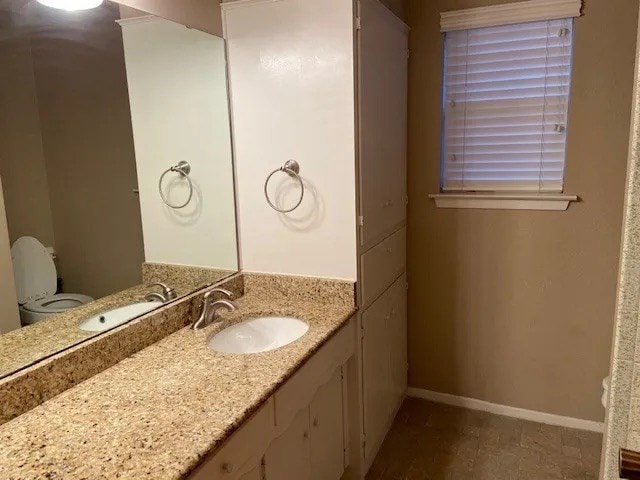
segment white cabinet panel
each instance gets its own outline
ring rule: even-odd
[[[389,286],[406,268],[406,228],[403,228],[389,237],[362,255],[361,268],[361,305],[367,306]]]
[[[265,455],[264,460],[265,476],[266,480],[283,480],[287,479],[306,480],[311,480],[311,451],[309,426],[309,407],[298,412],[293,421],[283,434],[272,442]]]
[[[338,367],[330,381],[319,389],[310,405],[311,433],[311,454],[312,480],[339,480],[344,472],[344,448],[345,444],[344,431],[343,394],[342,369]]]
[[[359,171],[360,187],[360,213],[364,218],[360,243],[365,246],[372,245],[388,234],[396,226],[406,219],[406,205],[407,99],[408,37],[407,27],[376,0],[360,0],[361,27],[358,38],[359,78],[359,123],[360,157]]]
[[[387,290],[363,313],[362,320],[364,335],[362,342],[363,364],[364,433],[366,438],[365,451],[365,463],[369,465],[375,456],[393,419],[394,414],[406,392],[407,375],[406,298],[406,277],[403,275]]]
[[[364,313],[362,319],[364,331],[364,337],[362,341],[364,422],[364,432],[366,436],[365,453],[365,459],[373,459],[386,430],[390,407],[390,399],[388,394],[390,371],[389,351],[386,326],[389,307],[389,301],[387,295],[383,295],[368,309]]]
[[[403,399],[407,390],[407,297],[406,280],[404,276],[390,288],[390,306],[389,321],[387,327],[389,336],[390,350],[390,371],[391,399],[392,411],[394,411]]]

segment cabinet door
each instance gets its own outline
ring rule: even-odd
[[[406,205],[405,200],[407,189],[406,165],[407,141],[407,106],[408,28],[376,0],[360,0],[360,13],[361,27],[358,31],[358,48],[359,134],[360,152],[359,156],[360,210],[364,223],[362,227],[361,244],[366,247],[373,245],[400,223],[406,219]]]
[[[389,384],[390,370],[390,359],[386,325],[388,321],[389,309],[389,300],[386,292],[372,304],[363,314],[362,320],[364,332],[362,343],[364,422],[364,432],[366,436],[365,451],[365,460],[372,460],[386,433],[390,408]]]
[[[309,435],[309,407],[298,412],[291,424],[284,433],[273,441],[267,450],[264,459],[265,476],[266,480],[283,480],[287,479],[306,480],[311,480],[311,451]]]
[[[321,387],[315,395],[310,405],[311,437],[311,467],[313,480],[339,480],[344,472],[344,447],[345,443],[344,434],[343,393],[342,369],[338,368],[329,382]]]
[[[364,333],[362,343],[364,415],[364,432],[366,437],[365,450],[365,464],[370,465],[391,424],[393,415],[405,395],[407,382],[406,297],[406,276],[402,275],[363,313],[362,322]]]
[[[389,321],[387,326],[390,352],[390,391],[393,413],[402,401],[406,393],[407,387],[407,300],[406,277],[404,274],[391,288],[390,297],[390,306]]]

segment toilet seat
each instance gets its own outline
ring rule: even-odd
[[[57,282],[57,274],[51,253],[36,239],[32,237],[25,236],[16,240],[11,248],[11,253],[21,321],[23,325],[31,325],[53,315],[67,311],[95,300],[87,295],[68,293],[56,294]]]
[[[56,294],[57,273],[51,254],[35,237],[24,236],[17,239],[11,247],[11,253],[16,291],[19,305],[23,305]]]
[[[83,305],[92,301],[93,299],[87,295],[79,294],[69,294],[63,293],[61,294],[56,294],[32,301],[22,306],[24,310],[36,313],[50,314],[63,312],[75,307]]]

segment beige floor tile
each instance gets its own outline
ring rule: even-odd
[[[597,480],[602,439],[599,434],[568,429],[458,408],[412,398],[408,398],[401,407],[394,423],[366,478],[371,480]]]

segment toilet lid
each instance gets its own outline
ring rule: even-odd
[[[19,304],[23,304],[55,294],[57,285],[57,275],[55,265],[51,255],[39,241],[33,237],[25,236],[16,240],[11,248],[15,284]]]

